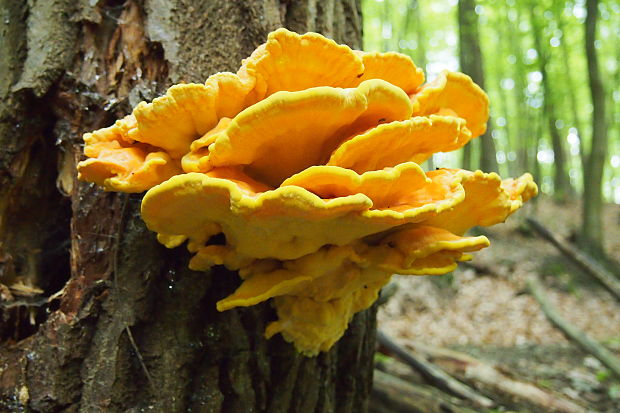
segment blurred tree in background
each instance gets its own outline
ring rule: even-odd
[[[585,23],[585,51],[587,59],[588,75],[592,105],[592,127],[590,147],[589,153],[585,154],[586,158],[584,173],[584,215],[581,238],[581,245],[595,251],[601,249],[603,241],[603,227],[601,210],[602,206],[602,196],[601,189],[606,158],[608,135],[605,102],[605,91],[598,62],[596,33],[598,9],[598,0],[587,0],[587,15]]]
[[[480,39],[478,25],[478,16],[475,10],[476,4],[475,0],[459,0],[458,5],[459,49],[459,56],[460,70],[472,77],[475,82],[484,89],[485,87],[483,63],[483,58],[480,46]],[[463,169],[472,169],[473,164],[472,157],[472,147],[477,144],[480,144],[480,159],[479,163],[480,168],[486,171],[497,171],[498,167],[496,159],[496,152],[495,145],[492,138],[492,128],[490,124],[487,131],[475,141],[471,142],[475,145],[468,145],[463,149]]]

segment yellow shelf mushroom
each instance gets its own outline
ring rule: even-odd
[[[344,333],[353,314],[369,307],[393,274],[442,274],[453,270],[459,261],[471,259],[470,253],[490,245],[486,236],[464,236],[469,227],[502,222],[538,191],[530,175],[502,181],[496,173],[447,169],[426,172],[418,165],[434,153],[456,150],[485,131],[488,117],[488,97],[464,74],[444,72],[434,81],[423,85],[424,75],[407,56],[396,53],[367,53],[353,50],[315,33],[300,35],[281,28],[271,33],[266,43],[258,47],[236,73],[216,73],[203,84],[173,85],[164,96],[138,105],[131,114],[110,127],[84,134],[86,159],[78,165],[79,177],[112,191],[147,192],[142,201],[142,218],[164,246],[174,248],[185,242],[193,255],[189,267],[203,272],[218,264],[238,272],[243,281],[236,291],[216,304],[220,311],[272,301],[278,317],[265,329],[267,338],[279,333],[308,357],[329,349]]]

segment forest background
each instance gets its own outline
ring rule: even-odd
[[[527,171],[533,173],[542,193],[562,202],[584,199],[585,209],[580,230],[583,245],[602,244],[602,224],[598,192],[604,202],[620,204],[620,1],[610,0],[597,2],[553,0],[532,1],[526,0],[463,0],[424,1],[412,0],[365,0],[363,4],[364,24],[364,49],[370,51],[399,51],[412,57],[418,66],[425,69],[429,81],[443,70],[462,70],[483,85],[491,100],[491,117],[487,134],[458,152],[434,155],[432,166],[475,168],[498,171],[503,176],[517,176]],[[588,7],[594,7],[599,10],[587,21]]]
[[[568,246],[574,245],[617,275],[620,251],[620,3],[616,0],[440,0],[363,0],[364,51],[396,51],[409,55],[431,81],[443,70],[459,70],[471,76],[489,95],[491,116],[486,134],[457,152],[435,154],[425,168],[456,167],[498,171],[502,177],[533,173],[541,193],[534,203],[503,226],[483,230],[492,240],[492,247],[476,256],[476,261],[443,278],[398,279],[395,296],[379,311],[379,328],[407,348],[424,353],[425,346],[446,347],[479,357],[521,378],[597,411],[616,411],[620,396],[620,384],[602,365],[595,362],[549,322],[532,296],[523,293],[531,289],[528,280],[541,279],[547,288],[550,302],[568,322],[616,353],[620,350],[620,323],[618,301],[601,289],[601,285],[575,268],[570,254],[560,254],[553,246],[532,234],[533,223],[524,219],[528,215],[562,236]],[[489,391],[476,374],[471,366],[468,379],[478,387]],[[441,365],[456,373],[458,363]],[[438,360],[452,358],[435,351]]]

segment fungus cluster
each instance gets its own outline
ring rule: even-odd
[[[203,84],[180,84],[172,86],[164,96],[139,104],[131,114],[107,128],[84,134],[86,159],[78,165],[80,179],[95,183],[110,191],[147,192],[142,201],[142,217],[161,243],[172,249],[185,242],[193,255],[189,267],[203,272],[218,264],[238,272],[243,281],[236,291],[216,304],[219,311],[254,305],[272,298],[278,318],[265,329],[267,338],[279,333],[306,356],[328,350],[343,334],[353,314],[369,307],[393,274],[442,274],[453,270],[458,262],[471,258],[469,253],[490,245],[486,236],[464,236],[469,227],[500,223],[538,191],[529,174],[503,181],[497,174],[444,168],[426,172],[418,165],[435,153],[455,150],[485,132],[489,99],[465,74],[444,72],[433,82],[424,84],[424,74],[408,57],[397,53],[367,53],[350,49],[313,32],[301,35],[280,28],[269,35],[268,40],[243,61],[238,73],[216,73]]]

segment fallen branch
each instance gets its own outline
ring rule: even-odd
[[[528,279],[528,287],[530,292],[538,302],[545,315],[551,322],[555,326],[564,333],[565,336],[576,343],[585,351],[592,355],[600,361],[616,375],[620,378],[620,360],[604,347],[593,340],[582,331],[571,324],[559,315],[548,299],[539,280],[535,277]]]
[[[531,218],[527,218],[528,223],[538,234],[551,243],[565,256],[583,270],[595,278],[605,286],[616,298],[620,300],[620,281],[609,271],[584,252],[576,248],[553,233],[537,221]]]
[[[482,407],[489,408],[495,405],[492,400],[476,392],[475,390],[453,378],[438,367],[421,358],[417,358],[395,342],[381,330],[377,330],[377,342],[396,357],[414,369],[422,375],[428,383],[433,385],[438,388],[456,396],[469,400],[477,406]]]
[[[501,372],[497,368],[461,352],[414,343],[408,343],[418,352],[429,357],[432,362],[437,364],[449,373],[461,380],[475,386],[488,394],[493,394],[499,402],[519,408],[525,408],[529,411],[572,413],[585,413],[585,409],[569,400],[542,389],[530,383],[516,380]]]
[[[443,394],[437,390],[424,385],[414,385],[403,380],[378,370],[374,370],[373,386],[369,409],[369,413],[381,413],[385,412],[398,413],[417,413],[421,412],[430,413],[474,413],[474,411],[468,408],[459,405],[457,400],[453,400],[448,394]]]

